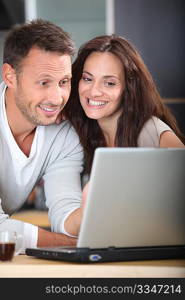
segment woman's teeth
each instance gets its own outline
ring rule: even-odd
[[[88,98],[88,103],[92,106],[102,106],[108,103],[107,101],[96,101],[89,99]]]

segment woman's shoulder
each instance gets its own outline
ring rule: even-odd
[[[139,135],[138,140],[138,147],[159,147],[160,139],[160,135],[165,131],[172,131],[172,129],[165,123],[160,119],[154,116],[152,116],[144,125]]]

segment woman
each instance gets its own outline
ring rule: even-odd
[[[177,126],[175,119],[163,103],[152,78],[144,63],[136,49],[126,40],[119,36],[113,35],[111,36],[102,36],[94,38],[81,47],[76,60],[73,65],[72,89],[70,98],[65,109],[66,116],[70,119],[78,133],[85,152],[88,173],[91,168],[95,149],[100,146],[117,147],[183,147],[184,138]]]
[[[109,36],[102,36],[94,38],[81,47],[79,51],[78,56],[73,65],[72,89],[70,98],[65,108],[65,116],[70,119],[78,134],[85,153],[86,172],[90,174],[94,152],[97,147],[184,147],[184,137],[178,127],[174,117],[163,103],[150,73],[136,49],[126,40],[120,36],[113,35]],[[66,228],[70,229],[70,217],[66,222]]]

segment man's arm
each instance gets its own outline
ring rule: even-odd
[[[75,246],[77,240],[74,238],[73,238],[61,233],[56,233],[47,231],[41,228],[39,228],[38,231],[38,240],[37,245],[38,247],[55,246]]]
[[[75,246],[76,244],[76,239],[68,236],[64,234],[56,233],[47,231],[34,225],[23,222],[15,219],[11,219],[8,217],[3,220],[0,217],[1,221],[0,226],[0,231],[8,230],[9,231],[15,231],[23,236],[23,250],[25,250],[25,248],[30,248],[38,246],[38,247],[55,246]],[[38,236],[37,233],[37,229],[38,231]]]
[[[70,127],[65,135],[65,138],[63,138],[65,132],[61,132],[57,137],[57,139],[53,145],[52,154],[49,161],[43,178],[45,195],[46,199],[46,205],[48,208],[48,215],[50,220],[52,231],[57,233],[72,234],[64,227],[64,223],[68,215],[71,214],[72,217],[70,218],[71,226],[74,227],[74,232],[78,233],[80,224],[81,223],[80,212],[82,192],[81,183],[81,174],[83,170],[83,153],[82,148],[79,142],[79,139],[76,133],[72,127]],[[76,236],[78,234],[73,234]]]
[[[11,219],[8,214],[5,214],[2,208],[1,203],[1,199],[0,201],[0,230],[2,231],[6,230],[11,231],[15,231],[23,236],[23,249],[30,247],[34,247],[36,246],[40,247],[51,246],[72,246],[76,245],[76,239],[59,233],[50,232],[31,224],[14,219]]]
[[[69,215],[66,219],[64,223],[64,228],[66,232],[72,236],[78,236],[82,219],[83,211],[82,207],[75,209],[70,215],[69,213]]]
[[[65,228],[66,231],[70,234],[74,236],[77,236],[79,232],[82,219],[83,215],[84,207],[85,209],[86,202],[89,186],[89,182],[87,182],[83,189],[82,196],[82,198],[81,207],[77,209],[70,214],[66,220],[64,224]]]

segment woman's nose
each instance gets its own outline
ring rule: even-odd
[[[102,87],[100,83],[98,83],[94,82],[91,86],[90,89],[90,93],[92,97],[101,96],[103,93]]]

